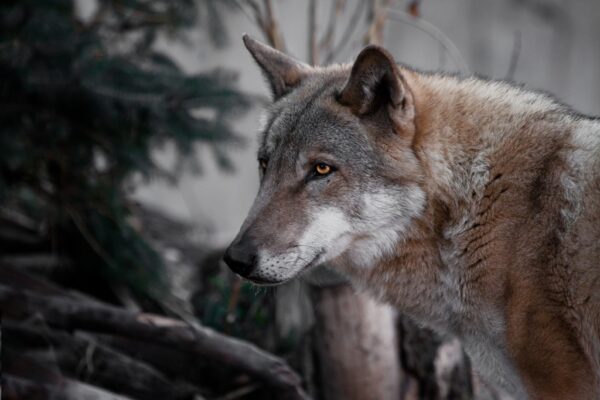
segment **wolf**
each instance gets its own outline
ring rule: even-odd
[[[245,35],[244,43],[266,77],[273,95],[262,129],[258,159],[260,190],[239,233],[225,252],[224,260],[235,273],[259,285],[277,285],[324,263],[348,276],[354,285],[395,306],[399,311],[445,335],[460,337],[478,375],[518,399],[600,399],[600,121],[576,113],[545,94],[530,91],[504,82],[423,72],[398,64],[383,47],[366,46],[352,64],[311,67]]]

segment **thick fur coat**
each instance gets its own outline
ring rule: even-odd
[[[546,399],[600,399],[600,122],[577,114],[543,94],[527,91],[506,83],[417,72],[397,64],[383,48],[367,46],[352,65],[311,68],[245,36],[245,44],[268,78],[275,99],[266,116],[259,153],[261,189],[246,221],[224,259],[239,274],[259,284],[278,284],[324,262],[348,275],[355,284],[437,331],[461,338],[472,360],[475,372],[517,398]]]

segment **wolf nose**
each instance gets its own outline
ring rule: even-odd
[[[245,278],[249,276],[255,267],[257,258],[255,249],[251,246],[242,245],[238,243],[230,245],[226,251],[223,257],[224,262],[229,266],[232,271]]]

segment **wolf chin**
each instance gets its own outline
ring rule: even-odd
[[[266,114],[258,155],[260,189],[248,216],[223,258],[233,271],[257,284],[272,285],[287,281],[323,262],[347,275],[354,284],[442,334],[459,336],[472,360],[474,372],[518,399],[600,399],[600,122],[578,114],[547,96],[500,82],[420,72],[396,63],[386,49],[368,45],[352,64],[313,68],[246,36],[244,43],[268,80],[274,99]]]

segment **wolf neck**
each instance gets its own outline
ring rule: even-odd
[[[523,90],[505,83],[484,81],[475,78],[461,79],[445,76],[410,73],[410,80],[415,98],[417,133],[413,141],[413,148],[425,168],[430,194],[454,209],[460,204],[468,204],[472,202],[473,191],[477,191],[491,179],[489,175],[492,166],[490,160],[496,158],[498,163],[509,164],[518,161],[497,156],[509,152],[508,148],[527,147],[519,143],[524,135],[529,135],[529,141],[548,141],[548,134],[531,129],[532,125],[545,120],[552,128],[559,118],[563,118],[562,107],[551,99],[541,95]]]
[[[502,318],[502,293],[508,274],[508,255],[501,252],[515,240],[505,233],[509,226],[519,226],[519,214],[530,200],[540,176],[559,163],[558,154],[564,141],[561,107],[550,99],[504,84],[473,79],[461,80],[438,76],[426,76],[408,72],[408,82],[415,96],[417,133],[413,141],[413,148],[425,171],[424,188],[428,200],[424,214],[413,222],[391,256],[383,259],[372,269],[351,272],[366,286],[385,300],[394,302],[403,311],[442,330],[460,334],[464,326],[474,326],[493,335],[501,335],[497,318]],[[496,220],[492,223],[481,215],[485,212]],[[493,238],[493,242],[478,240],[479,236]],[[474,275],[467,275],[466,269],[480,272]],[[479,320],[465,323],[471,317]],[[518,177],[518,186],[511,182]]]

